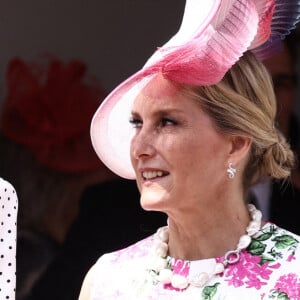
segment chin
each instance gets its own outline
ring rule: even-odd
[[[149,211],[153,210],[154,211],[162,211],[163,203],[165,203],[165,193],[164,191],[150,190],[145,190],[141,192],[141,195],[140,202],[143,209]]]

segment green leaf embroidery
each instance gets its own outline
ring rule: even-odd
[[[267,246],[263,244],[263,243],[259,241],[253,240],[249,246],[248,245],[247,251],[253,255],[256,256],[258,256],[264,253],[266,247]]]
[[[269,239],[272,235],[272,233],[270,232],[266,232],[268,233],[264,233],[259,236],[255,238],[255,240],[260,241],[264,241]]]
[[[271,299],[284,300],[290,300],[289,296],[284,292],[281,292],[278,290],[275,291],[274,290],[268,299],[271,298]]]
[[[275,259],[280,259],[284,256],[283,255],[281,252],[277,252],[274,246],[268,253],[269,254]]]
[[[275,261],[272,257],[266,255],[262,255],[261,259],[260,264],[261,265],[265,263],[271,263]]]
[[[220,283],[216,283],[212,286],[207,286],[203,289],[202,294],[202,300],[212,300],[217,291],[217,288]]]
[[[275,241],[275,247],[279,249],[284,249],[297,243],[299,242],[293,237],[289,235],[280,235],[282,236],[278,236],[272,239],[272,241]]]
[[[277,233],[278,229],[276,226],[272,225],[269,229],[269,232],[273,234],[272,235]]]
[[[290,299],[286,293],[282,292],[280,292],[277,297],[277,300],[290,300]]]

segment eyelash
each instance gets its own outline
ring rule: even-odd
[[[160,124],[164,127],[165,126],[174,125],[178,125],[178,122],[173,119],[166,117],[164,117],[160,120]]]
[[[158,123],[159,127],[171,126],[178,125],[178,122],[173,119],[166,117],[162,117],[159,121]],[[140,119],[132,117],[133,118],[130,118],[129,122],[133,127],[134,128],[139,128],[141,127],[143,123]]]
[[[137,128],[141,127],[142,123],[142,122],[141,120],[137,118],[131,117],[129,121],[129,122],[132,126],[133,128]]]

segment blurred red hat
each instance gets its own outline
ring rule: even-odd
[[[3,105],[1,123],[1,128],[4,135],[15,142],[24,145],[35,157],[42,164],[57,171],[68,172],[78,172],[96,169],[102,165],[92,147],[89,134],[90,122],[93,114],[101,101],[105,96],[105,92],[95,83],[88,83],[85,75],[87,67],[81,61],[75,60],[65,63],[55,58],[48,59],[46,64],[42,63],[27,63],[17,57],[9,62],[6,75],[7,83],[7,95]]]

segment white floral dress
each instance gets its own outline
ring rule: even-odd
[[[239,262],[233,265],[229,265],[221,275],[213,277],[203,288],[191,286],[183,290],[177,290],[168,284],[157,282],[154,272],[148,269],[152,257],[153,237],[149,237],[125,249],[104,255],[94,265],[92,273],[92,281],[91,300],[104,300],[115,299],[129,300],[137,299],[141,300],[148,299],[163,299],[167,300],[176,299],[188,300],[193,299],[204,300],[227,299],[234,300],[257,299],[266,300],[264,299],[300,300],[300,237],[273,224],[267,222],[253,238],[248,248],[242,252]],[[169,264],[175,274],[190,276],[204,271],[208,272],[214,267],[216,262],[223,261],[223,257],[194,261],[187,261],[168,257]]]

